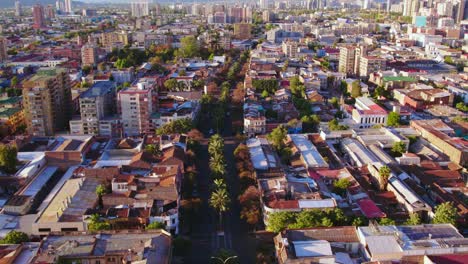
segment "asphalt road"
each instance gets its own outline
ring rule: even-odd
[[[197,166],[199,173],[197,179],[198,191],[202,201],[202,205],[196,215],[192,226],[192,232],[190,236],[192,243],[191,253],[185,259],[184,263],[198,263],[202,264],[210,263],[211,257],[221,248],[227,249],[234,252],[238,257],[237,259],[239,263],[255,263],[255,242],[249,237],[247,227],[240,218],[240,206],[237,198],[239,194],[239,178],[236,171],[235,164],[235,159],[233,153],[238,144],[232,134],[232,122],[230,116],[226,116],[223,129],[223,136],[225,140],[225,148],[224,152],[227,165],[227,173],[226,180],[231,200],[230,210],[223,217],[224,234],[221,235],[217,230],[217,214],[209,205],[208,201],[210,196],[212,183],[208,162],[209,160],[207,145],[209,136],[205,134],[205,140],[202,142],[200,151],[197,156]],[[203,132],[206,133],[210,128],[202,128]]]

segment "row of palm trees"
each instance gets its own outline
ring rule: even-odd
[[[229,210],[229,206],[230,200],[228,192],[226,183],[224,177],[226,174],[226,163],[224,155],[224,140],[219,134],[215,134],[210,138],[208,146],[208,150],[210,157],[209,165],[214,182],[214,188],[212,194],[210,198],[210,205],[219,213],[220,227],[222,224],[222,214]]]

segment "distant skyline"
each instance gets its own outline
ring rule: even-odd
[[[79,1],[74,1],[72,2],[91,3],[115,3],[130,4],[131,0],[81,0]],[[25,6],[31,6],[37,3],[44,4],[54,4],[55,6],[55,0],[20,0],[22,5]],[[0,0],[0,8],[14,8],[14,6],[15,0]],[[167,0],[150,0],[150,3],[166,3],[171,2],[173,1]],[[178,2],[195,2],[195,0],[181,0]],[[203,2],[206,0],[196,0],[199,2]]]

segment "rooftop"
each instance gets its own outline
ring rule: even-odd
[[[97,235],[93,234],[78,234],[56,235],[49,235],[42,243],[40,252],[35,259],[35,263],[53,263],[58,256],[69,258],[78,257],[92,257],[121,256],[128,260],[129,258],[132,263],[157,263],[166,264],[170,263],[171,249],[171,236],[167,232],[160,230],[151,230],[143,232],[139,231],[103,232]]]
[[[115,86],[114,82],[108,81],[99,81],[101,82],[97,82],[91,87],[80,95],[81,98],[88,98],[99,97],[109,93],[115,88]]]

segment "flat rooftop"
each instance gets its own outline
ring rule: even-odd
[[[79,222],[83,221],[83,216],[87,209],[94,207],[98,198],[95,192],[97,186],[101,184],[103,180],[89,177],[90,178],[77,178],[69,179],[62,187],[51,201],[48,206],[39,217],[37,221],[39,223],[62,222]]]
[[[115,86],[114,82],[110,81],[102,81],[92,84],[94,85],[80,95],[81,98],[90,98],[99,97],[109,93],[115,88]]]
[[[49,166],[48,166],[20,193],[20,195],[29,196],[35,196],[43,187],[49,180],[57,171],[59,167]]]

